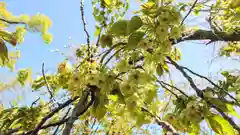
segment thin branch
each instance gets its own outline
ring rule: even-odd
[[[40,129],[40,130],[45,129],[52,127],[58,126],[63,124],[67,122],[69,119],[70,118],[65,118],[67,119],[63,119],[57,122],[48,124],[47,125],[43,125]],[[21,133],[17,135],[29,135],[35,130],[31,130],[26,133]]]
[[[92,134],[94,135],[97,131],[101,123],[101,121],[99,121],[97,126],[93,133],[89,135],[93,135]]]
[[[184,25],[183,24],[186,19],[190,14],[195,7],[198,1],[199,0],[195,0],[192,6],[189,10],[187,14],[185,16],[180,24],[180,25]]]
[[[88,48],[87,52],[88,50],[88,54],[89,58],[91,57],[90,54],[91,56],[90,47],[90,36],[87,30],[86,22],[84,16],[84,0],[81,0],[80,3],[81,18],[83,25],[84,31],[87,37],[87,42]]]
[[[94,121],[91,127],[91,130],[90,135],[92,134],[92,132],[97,120],[98,119],[94,118]]]
[[[73,99],[71,99],[62,104],[57,108],[55,109],[42,119],[40,122],[31,133],[31,135],[36,135],[41,128],[44,123],[56,113],[60,111],[62,109],[69,105],[73,102],[79,98],[80,97],[76,97]]]
[[[159,82],[161,86],[172,94],[176,97],[178,98],[178,95],[169,89],[164,85],[160,82]]]
[[[94,90],[89,89],[91,90],[90,91],[88,90],[83,91],[83,93],[82,97],[76,105],[72,113],[72,114],[67,122],[63,131],[62,135],[69,135],[74,123],[78,118],[80,115],[84,114],[93,103],[95,99],[95,94]],[[91,92],[91,99],[89,103],[87,103],[88,97]]]
[[[54,98],[53,97],[53,94],[47,81],[45,74],[44,67],[44,62],[42,65],[42,73],[44,80],[45,83],[48,91],[50,95],[50,99]]]
[[[183,69],[181,66],[180,66],[174,61],[169,57],[166,58],[172,63],[173,66],[174,64],[175,68],[179,70],[188,81],[189,82],[191,87],[196,91],[198,97],[199,96],[201,98],[203,98],[203,93],[195,84],[192,78],[189,76],[187,74]]]
[[[25,22],[13,21],[7,20],[3,18],[0,18],[0,21],[7,22],[5,23],[12,24],[27,24]]]
[[[116,55],[126,47],[124,46],[122,47],[116,51],[113,55],[109,57],[103,65],[106,66],[109,61]]]
[[[111,53],[111,51],[117,47],[122,45],[126,45],[128,43],[119,42],[121,43],[118,43],[114,45],[110,48],[109,49],[102,57],[100,61],[100,63],[104,63],[103,62],[106,56],[110,53]]]
[[[239,107],[240,105],[237,100],[237,99],[232,96],[232,95],[227,92],[228,91],[222,88],[212,81],[206,77],[194,72],[188,68],[183,66],[180,66],[184,69],[185,69],[191,73],[197,76],[206,80],[218,89],[221,90],[236,102],[236,105],[237,103]]]
[[[61,125],[65,123],[69,120],[69,116],[68,118],[60,120],[60,121],[53,123],[52,123],[45,125],[42,126],[41,129],[45,129],[51,127],[53,127]]]
[[[34,101],[32,102],[31,107],[32,109],[33,105],[35,105],[40,99],[40,97],[39,97]]]
[[[187,97],[189,96],[180,89],[174,86],[167,83],[163,81],[158,81],[158,82],[173,88],[180,92],[181,94]]]

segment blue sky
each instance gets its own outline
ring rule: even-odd
[[[54,37],[52,44],[48,45],[44,44],[41,38],[40,34],[34,33],[28,33],[26,34],[24,43],[18,46],[21,52],[21,57],[16,66],[17,69],[31,67],[34,74],[41,74],[41,66],[44,61],[45,67],[49,72],[53,72],[56,68],[56,64],[62,61],[63,57],[57,53],[49,52],[53,49],[59,49],[63,51],[69,51],[63,47],[69,43],[76,44],[86,43],[85,35],[81,21],[79,0],[73,0],[69,1],[63,0],[5,0],[7,3],[7,8],[11,11],[16,15],[25,14],[33,15],[39,12],[44,14],[51,18],[53,25],[50,30]],[[216,52],[214,53],[214,46],[215,45],[211,44],[207,46],[196,42],[185,42],[178,45],[183,54],[183,58],[180,63],[204,75],[208,76],[209,72],[214,73],[218,72],[221,68],[229,69],[240,68],[240,63],[228,60],[222,58],[217,61],[209,68],[209,63],[207,63],[213,59],[213,53],[216,57]],[[95,23],[92,14],[92,8],[90,0],[85,0],[85,16],[89,33],[93,35]],[[14,98],[22,90],[13,91],[0,94],[0,100],[4,101],[5,103]],[[207,28],[207,25],[203,23],[204,18],[198,19],[191,18],[187,20],[187,24],[192,26],[197,25]],[[30,93],[28,88],[21,94],[26,94],[24,100],[25,103],[29,103],[37,98],[37,94]],[[10,73],[5,69],[0,69],[0,75],[5,77],[1,79],[3,79],[11,77],[15,75],[14,73]],[[179,81],[182,81],[182,77],[179,76],[179,73],[173,72],[172,76]],[[135,9],[139,6],[136,4],[131,4],[130,7],[131,10]],[[132,15],[131,14],[127,14],[128,18]],[[215,47],[218,48],[219,44],[216,44]],[[70,36],[72,40],[68,40]]]
[[[56,64],[62,61],[64,59],[58,53],[50,52],[53,49],[59,49],[66,52],[70,50],[65,49],[64,46],[70,43],[73,44],[78,44],[85,43],[86,41],[81,20],[80,11],[80,0],[2,0],[7,2],[7,8],[11,11],[16,15],[25,14],[33,15],[39,12],[49,16],[53,23],[53,25],[50,30],[54,37],[53,42],[49,45],[44,44],[41,38],[40,34],[34,33],[28,33],[26,34],[24,43],[18,46],[21,52],[21,57],[16,66],[17,69],[31,67],[34,74],[41,74],[41,66],[44,61],[46,70],[48,72],[54,72],[56,68]],[[216,55],[215,47],[219,49],[219,44],[215,45],[211,44],[207,46],[199,43],[200,42],[184,42],[177,45],[180,49],[183,55],[182,59],[180,62],[181,64],[186,66],[193,70],[208,77],[210,72],[214,77],[220,69],[235,69],[240,68],[240,63],[222,58],[218,58],[209,68],[209,63]],[[24,88],[23,90],[19,89],[11,91],[0,93],[0,102],[3,102],[7,105],[8,102],[17,97],[18,93],[19,94],[23,95],[23,99],[22,103],[30,103],[34,100],[37,99],[38,93],[31,93],[31,88]],[[89,33],[93,35],[95,23],[92,14],[92,8],[90,0],[85,0],[85,16]],[[203,24],[204,18],[198,19],[191,18],[187,20],[187,24],[192,26],[197,25],[207,28],[206,22]],[[10,79],[16,74],[10,72],[6,69],[0,69],[1,81],[7,78]],[[183,81],[183,77],[180,76],[180,74],[174,71],[172,74],[172,77],[179,81]],[[139,6],[136,4],[131,4],[130,7],[131,10],[135,9]],[[127,14],[128,18],[132,15],[131,14]],[[71,40],[68,38],[71,37]]]

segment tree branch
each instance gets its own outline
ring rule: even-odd
[[[182,25],[186,19],[190,14],[195,7],[198,1],[199,0],[195,0],[193,4],[186,15],[183,19],[180,25]]]
[[[163,81],[160,81],[158,80],[159,83],[162,84],[166,85],[177,90],[178,91],[183,95],[187,97],[189,96],[180,89],[174,86],[167,83]]]
[[[0,21],[2,21],[9,24],[27,24],[25,22],[13,21],[7,20],[3,18],[0,18]]]
[[[174,130],[174,127],[170,125],[170,124],[165,121],[163,121],[159,118],[153,114],[148,110],[146,108],[142,107],[142,111],[144,111],[150,114],[151,117],[155,119],[156,123],[161,126],[163,126],[161,127],[167,130],[167,131],[172,133],[172,135],[180,135],[176,130],[175,128]]]
[[[55,109],[42,119],[41,121],[35,128],[31,133],[31,135],[36,135],[41,128],[44,123],[56,113],[60,111],[62,109],[69,105],[73,102],[79,98],[80,97],[76,97],[73,99],[71,99],[67,101],[61,105],[57,108]]]
[[[40,129],[40,130],[49,128],[50,127],[60,126],[61,125],[67,122],[69,118],[65,118],[67,119],[63,119],[57,122],[48,124],[47,125],[43,125]],[[31,130],[26,133],[22,133],[17,135],[29,135],[35,130]]]
[[[234,129],[238,131],[238,134],[240,134],[240,127],[226,114],[221,110],[223,109],[221,109],[214,104],[213,104],[209,101],[203,96],[203,92],[197,87],[193,81],[193,79],[188,75],[187,74],[181,66],[180,66],[174,61],[169,57],[166,58],[175,66],[175,68],[179,70],[188,81],[193,89],[196,91],[198,97],[202,98],[201,99],[206,101],[209,106],[217,110],[222,116],[222,117],[230,123]]]
[[[70,107],[62,119],[63,120],[67,117],[71,109]],[[59,129],[60,125],[58,125],[53,134],[54,135],[56,135]]]
[[[226,89],[222,88],[212,81],[206,77],[194,72],[188,68],[183,66],[180,66],[184,69],[185,69],[194,75],[195,75],[206,80],[218,89],[221,90],[236,102],[236,103],[239,107],[240,105],[237,100],[237,99],[233,97],[233,96],[228,93]]]
[[[181,66],[180,66],[168,56],[167,55],[167,59],[171,62],[171,64],[175,66],[175,68],[179,70],[188,81],[189,82],[191,87],[196,91],[198,97],[199,96],[201,98],[205,98],[203,96],[203,92],[196,86],[192,78],[188,75],[187,74]]]
[[[88,56],[91,57],[90,54],[91,56],[90,52],[91,54],[90,49],[90,36],[87,30],[86,22],[84,16],[84,0],[81,0],[80,3],[81,18],[83,25],[84,31],[87,36],[87,40],[88,50]]]
[[[45,74],[44,67],[44,62],[42,65],[42,73],[44,80],[45,83],[48,91],[50,95],[50,99],[54,98],[53,97],[53,94],[47,81]]]
[[[193,40],[211,40],[212,42],[219,41],[240,41],[240,34],[236,33],[229,34],[225,32],[215,32],[208,30],[203,30],[201,29],[194,32],[194,33],[188,36],[179,38],[175,43],[172,44],[176,44],[184,41]]]
[[[78,103],[76,105],[72,113],[72,114],[69,119],[66,123],[65,127],[63,131],[62,135],[70,135],[70,132],[72,128],[74,123],[78,118],[80,115],[84,114],[93,103],[95,99],[95,92],[94,92],[95,90],[90,88],[90,90],[87,90],[83,91],[83,93],[82,97]],[[89,103],[87,103],[88,97],[91,92],[91,99]],[[95,89],[97,88],[95,87],[94,87]]]

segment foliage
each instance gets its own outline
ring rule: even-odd
[[[209,128],[218,134],[240,134],[240,127],[229,115],[239,119],[240,116],[235,107],[240,106],[240,75],[232,74],[227,71],[222,71],[223,80],[217,80],[213,81],[177,63],[181,58],[181,54],[175,44],[187,40],[200,40],[209,39],[213,42],[222,40],[228,44],[220,52],[221,56],[231,57],[231,53],[239,53],[238,41],[239,37],[238,33],[240,1],[226,1],[222,0],[200,2],[196,1],[189,3],[176,3],[171,0],[150,0],[141,3],[140,9],[136,11],[130,19],[123,19],[131,2],[119,0],[92,0],[93,10],[93,15],[97,22],[95,36],[99,39],[98,43],[83,44],[76,50],[76,58],[78,62],[71,65],[66,60],[59,64],[56,73],[46,75],[42,66],[43,75],[31,80],[31,69],[22,69],[18,71],[17,80],[23,86],[29,81],[34,91],[42,91],[45,87],[50,95],[50,100],[45,102],[36,100],[31,107],[27,106],[21,107],[1,108],[0,117],[0,132],[6,133],[13,132],[25,134],[48,134],[60,131],[59,127],[64,127],[62,133],[67,135],[73,127],[73,134],[85,133],[132,134],[137,131],[146,134],[150,131],[143,127],[156,123],[164,129],[160,132],[178,134],[182,133],[195,134],[200,134],[203,122],[207,123]],[[37,14],[33,16],[23,15],[16,17],[6,10],[6,3],[0,2],[0,46],[1,65],[11,67],[15,64],[10,58],[7,43],[16,46],[24,41],[23,37],[25,32],[40,32],[45,43],[50,43],[53,37],[48,31],[52,24],[51,20],[43,14]],[[191,12],[198,17],[202,10],[207,10],[210,14],[209,23],[212,31],[200,30],[189,30],[188,26],[183,23]],[[163,81],[163,77],[172,72],[170,66],[174,67],[183,75],[190,85],[193,95],[174,86],[174,81]],[[212,85],[204,88],[199,88],[188,73],[190,73],[207,81]],[[69,100],[60,103],[56,103],[57,94],[65,93]],[[8,32],[7,28],[12,24],[19,24],[14,32]],[[161,97],[167,98],[171,94],[169,102],[163,101]],[[84,17],[82,17],[84,29],[87,35]],[[74,109],[71,109],[70,104],[74,104]],[[208,10],[210,2],[214,3]],[[19,52],[16,52],[15,56],[19,56]],[[65,113],[58,113],[61,109]],[[88,35],[86,40],[90,40]]]

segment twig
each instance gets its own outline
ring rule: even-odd
[[[94,121],[91,127],[91,130],[90,135],[92,134],[93,128],[95,125],[97,120],[98,119],[94,118]]]
[[[94,135],[97,131],[100,125],[101,121],[99,121],[97,126],[93,133],[92,134]],[[91,134],[90,133],[90,135],[91,135]]]
[[[160,84],[161,86],[172,94],[176,97],[178,98],[178,95],[169,89],[164,85],[161,83]]]
[[[158,82],[173,88],[175,89],[185,96],[188,97],[188,95],[178,88],[163,81],[159,81],[158,79]]]
[[[81,0],[80,3],[81,18],[83,25],[84,31],[87,37],[88,52],[89,59],[91,57],[90,54],[91,56],[90,47],[90,36],[87,30],[86,22],[84,16],[84,0]]]
[[[117,47],[122,45],[126,45],[128,43],[119,42],[121,43],[118,43],[112,46],[102,57],[100,61],[100,63],[104,63],[103,62],[105,58],[111,51]]]
[[[80,97],[76,97],[73,99],[71,99],[62,104],[57,108],[55,109],[42,119],[40,122],[31,133],[31,135],[36,135],[41,128],[44,123],[56,113],[60,111],[62,109],[69,105],[73,102],[79,98]]]
[[[34,101],[32,102],[31,107],[32,109],[33,105],[35,105],[40,99],[40,97],[39,97]]]
[[[43,125],[40,129],[40,130],[45,129],[52,127],[58,126],[63,124],[68,121],[69,118],[65,118],[67,119],[63,119],[57,122],[48,124],[47,125]],[[30,135],[34,130],[35,129],[29,131],[26,133],[22,133],[16,135]]]
[[[198,1],[199,0],[195,0],[192,6],[188,12],[185,16],[180,24],[180,25],[184,25],[183,24],[185,20],[190,14],[195,7]]]
[[[24,22],[14,21],[6,20],[2,18],[0,18],[0,21],[7,22],[5,23],[12,24],[27,24]]]
[[[42,73],[44,80],[45,83],[48,91],[50,95],[50,99],[54,98],[53,97],[53,93],[52,93],[49,85],[46,78],[44,68],[44,62],[42,65]]]
[[[90,90],[92,89],[83,91],[83,94],[81,98],[77,104],[76,105],[72,113],[72,114],[69,119],[66,123],[65,127],[63,131],[62,135],[69,135],[74,123],[78,118],[80,115],[84,114],[93,103],[95,99],[95,92],[92,92],[95,90]],[[91,99],[89,103],[87,103],[88,97],[91,92]]]
[[[106,66],[109,61],[117,54],[126,47],[124,46],[122,47],[118,50],[110,57],[109,57],[105,63],[102,65]]]

